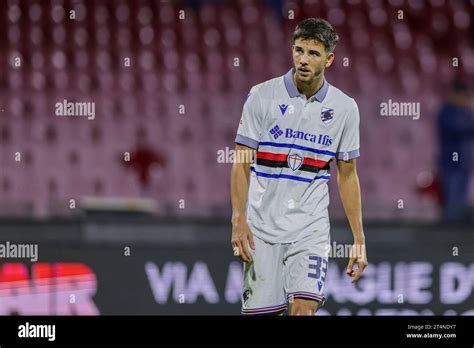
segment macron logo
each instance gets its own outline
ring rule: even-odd
[[[280,112],[281,110],[282,115],[284,115],[288,107],[288,105],[283,104],[279,104]]]

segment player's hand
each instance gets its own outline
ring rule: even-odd
[[[248,244],[255,251],[255,246],[252,233],[251,232],[246,221],[242,221],[237,223],[233,224],[232,231],[232,235],[231,244],[233,249],[234,255],[239,257],[242,261],[251,263],[252,259],[248,248]]]
[[[355,243],[352,245],[350,259],[347,267],[346,274],[352,277],[352,283],[355,283],[361,276],[368,263],[366,253],[365,243]],[[358,268],[354,269],[355,264],[357,264]]]

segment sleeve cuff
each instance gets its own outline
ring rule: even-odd
[[[359,149],[356,149],[356,150],[345,152],[337,152],[336,157],[337,160],[341,160],[346,161],[354,159],[358,157],[360,157],[360,153]]]
[[[246,146],[251,148],[256,149],[258,148],[259,142],[253,139],[237,134],[236,138],[235,139],[235,143]]]

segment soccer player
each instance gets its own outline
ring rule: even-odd
[[[236,138],[236,157],[231,172],[232,232],[231,242],[235,255],[244,260],[244,278],[241,314],[282,314],[287,308],[290,315],[313,315],[324,301],[324,287],[330,244],[328,205],[329,162],[336,158],[338,190],[355,239],[346,273],[356,282],[367,264],[361,214],[360,186],[356,170],[356,159],[359,155],[359,111],[354,100],[326,81],[324,72],[334,61],[334,50],[339,37],[330,24],[322,19],[308,18],[299,23],[293,34],[293,67],[283,76],[266,81],[251,88],[244,106]]]

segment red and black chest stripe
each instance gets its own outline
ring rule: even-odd
[[[288,162],[288,158],[289,154],[277,154],[269,152],[265,152],[257,151],[257,164],[262,166],[273,167],[289,168]],[[304,157],[303,162],[299,168],[299,170],[304,171],[316,173],[322,170],[329,170],[330,168],[329,164],[331,160],[327,161],[312,159],[314,158]]]

